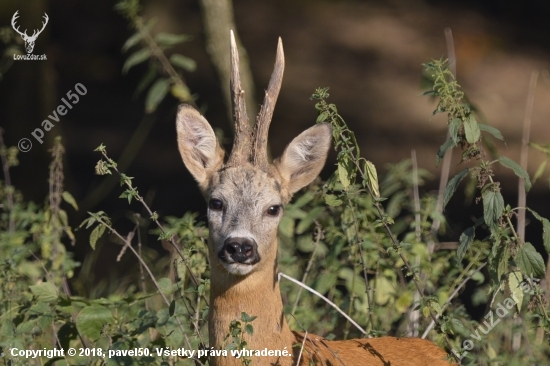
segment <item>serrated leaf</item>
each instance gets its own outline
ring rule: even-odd
[[[512,160],[504,156],[501,156],[499,160],[500,163],[504,166],[513,170],[514,173],[519,177],[524,179],[525,189],[526,193],[530,190],[531,186],[531,182],[528,174],[519,164]]]
[[[183,34],[176,34],[161,32],[159,32],[154,38],[157,43],[162,46],[172,46],[181,43],[185,42],[191,39],[191,37],[187,35]]]
[[[474,115],[470,114],[468,118],[465,119],[464,124],[464,130],[467,142],[471,144],[473,144],[477,142],[480,138],[480,130],[476,119]]]
[[[100,338],[102,330],[105,325],[114,323],[114,319],[110,310],[104,306],[93,304],[82,309],[78,315],[76,321],[76,325],[79,333],[93,340]]]
[[[95,250],[96,244],[98,240],[103,234],[105,231],[105,226],[101,224],[100,224],[94,228],[90,235],[90,237],[89,242],[92,249]]]
[[[439,149],[436,155],[436,166],[438,165],[445,155],[445,154],[448,150],[456,145],[455,140],[454,142],[453,138],[449,138]]]
[[[151,55],[151,50],[148,48],[144,48],[140,50],[135,52],[128,57],[123,66],[122,73],[125,74],[129,71],[129,69],[136,65],[137,65],[147,60],[148,60]]]
[[[515,258],[515,260],[522,273],[528,276],[541,277],[545,277],[545,265],[542,257],[540,253],[539,254],[530,242],[526,242],[519,250]]]
[[[165,278],[162,278],[157,281],[159,286],[161,290],[164,294],[168,294],[172,293],[172,282],[169,278],[163,277]]]
[[[453,177],[448,183],[444,191],[444,207],[446,206],[449,201],[452,197],[461,181],[466,177],[469,171],[469,168],[466,168]]]
[[[367,183],[371,189],[373,193],[375,198],[379,198],[380,197],[379,186],[376,168],[374,164],[373,163],[369,161],[365,161],[365,170],[367,177]]]
[[[543,229],[543,241],[545,249],[549,255],[550,253],[550,221],[547,219],[541,216],[536,212],[531,209],[527,208],[535,217],[538,220],[542,223]]]
[[[339,161],[337,170],[338,172],[338,176],[341,183],[344,189],[346,189],[349,187],[350,183],[348,176],[348,173],[345,167]]]
[[[147,94],[145,105],[146,113],[151,113],[155,111],[157,107],[166,95],[169,89],[170,84],[168,79],[164,78],[160,78],[152,85]]]
[[[475,235],[475,227],[469,227],[460,235],[459,242],[460,242],[459,246],[457,250],[457,255],[458,261],[462,261],[464,255],[468,250],[474,239]]]
[[[30,289],[34,296],[36,296],[39,301],[48,302],[52,302],[58,299],[58,293],[57,289],[54,284],[48,282],[44,282],[37,285],[33,285],[29,286]]]
[[[516,302],[518,312],[521,311],[522,304],[524,295],[524,290],[519,286],[522,281],[523,277],[521,271],[515,271],[508,274],[508,281],[507,281],[509,289],[513,298]]]
[[[247,334],[252,335],[254,334],[253,326],[250,324],[246,324],[244,328],[244,329]]]
[[[336,207],[341,205],[344,202],[336,196],[331,194],[326,194],[324,197],[325,203],[328,205],[332,207]]]
[[[497,191],[493,191],[492,187],[489,187],[482,192],[483,205],[484,209],[484,218],[485,222],[491,230],[496,230],[498,227],[498,220],[502,214],[504,209],[504,201],[501,193]]]
[[[196,70],[196,62],[192,59],[187,57],[180,54],[172,54],[169,59],[169,60],[173,65],[181,68],[189,72],[192,72]]]
[[[62,194],[62,196],[63,200],[69,204],[76,210],[78,210],[78,206],[75,199],[74,198],[69,192],[65,191]]]
[[[491,126],[479,123],[477,124],[480,130],[483,131],[490,133],[492,136],[500,140],[504,141],[504,138],[498,129]]]
[[[449,123],[449,133],[451,137],[452,140],[454,141],[455,145],[459,143],[458,133],[463,123],[461,119],[459,118],[453,118]]]

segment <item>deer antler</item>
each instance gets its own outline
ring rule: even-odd
[[[19,32],[19,26],[16,27],[16,20],[19,16],[18,13],[18,9],[14,14],[12,18],[11,24],[12,24],[13,29],[25,39],[27,37],[26,30],[23,34],[20,30]]]
[[[45,22],[42,22],[42,27],[39,31],[35,30],[34,29],[33,35],[29,38],[33,38],[36,39],[38,36],[45,28],[48,23],[49,19],[48,15],[45,13],[43,17],[45,18]]]
[[[264,102],[259,112],[254,132],[254,142],[252,155],[253,157],[253,164],[266,172],[268,165],[267,144],[268,132],[277,98],[281,87],[282,80],[284,69],[284,55],[281,37],[279,38],[274,69],[267,89],[265,93]]]
[[[231,66],[230,85],[233,104],[233,113],[235,120],[235,141],[227,165],[232,166],[242,165],[249,161],[250,154],[251,134],[246,108],[244,94],[241,85],[239,66],[239,58],[238,51],[233,31],[230,31],[230,46]]]

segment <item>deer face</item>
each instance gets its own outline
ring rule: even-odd
[[[209,123],[192,107],[185,105],[179,107],[177,118],[177,129],[179,150],[185,164],[198,183],[208,203],[208,218],[210,230],[210,262],[214,269],[222,268],[230,275],[243,276],[276,264],[277,250],[277,229],[284,206],[295,192],[311,182],[318,175],[324,164],[330,146],[331,128],[329,124],[319,124],[303,132],[288,145],[280,159],[271,164],[267,160],[267,134],[275,103],[280,89],[284,67],[283,43],[279,40],[274,70],[253,133],[251,133],[245,108],[244,95],[240,85],[239,59],[235,40],[231,31],[231,75],[230,80],[235,120],[235,142],[228,162],[224,162],[224,154]]]
[[[312,181],[318,175],[324,164],[330,146],[331,129],[329,124],[322,124],[309,128],[293,140],[286,148],[281,158],[261,169],[248,162],[235,166],[224,164],[224,154],[209,124],[194,108],[183,104],[178,111],[177,124],[179,150],[186,166],[198,182],[208,203],[208,219],[210,231],[209,247],[212,266],[219,265],[229,274],[237,276],[244,276],[258,269],[273,265],[277,255],[277,228],[285,206],[295,192]]]

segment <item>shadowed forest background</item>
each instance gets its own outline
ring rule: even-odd
[[[273,1],[235,0],[233,5],[237,33],[247,53],[254,82],[256,105],[260,106],[272,69],[278,36],[282,38],[287,64],[269,135],[271,154],[277,158],[292,138],[316,122],[317,114],[310,96],[317,87],[330,87],[331,99],[357,137],[362,156],[373,162],[382,176],[387,166],[410,158],[412,149],[416,150],[419,166],[432,174],[422,191],[437,190],[440,172],[435,163],[435,154],[447,135],[446,119],[439,115],[430,118],[437,102],[420,94],[426,90],[422,74],[422,63],[447,57],[444,28],[452,29],[456,59],[457,81],[487,123],[501,130],[506,142],[495,141],[499,153],[519,162],[522,129],[531,72],[540,70],[531,119],[531,142],[550,143],[550,60],[550,3],[545,1],[510,2],[484,1],[350,1]],[[0,63],[0,125],[6,146],[16,146],[21,137],[32,140],[32,150],[18,155],[19,165],[11,169],[11,180],[26,199],[41,203],[48,192],[48,169],[54,137],[61,136],[66,150],[64,161],[65,189],[73,194],[81,209],[69,219],[74,228],[86,217],[86,212],[104,210],[114,218],[127,216],[128,202],[119,199],[118,178],[95,176],[94,167],[100,156],[92,151],[103,142],[109,154],[140,189],[141,193],[160,215],[182,216],[187,211],[199,212],[199,219],[205,219],[206,205],[194,180],[183,165],[176,144],[175,117],[178,100],[169,94],[150,115],[145,110],[145,92],[136,96],[136,88],[147,69],[147,62],[134,66],[124,75],[121,68],[130,53],[121,51],[124,42],[134,33],[126,19],[114,10],[115,1],[4,0],[0,4],[0,27],[10,28],[11,16],[19,9],[21,29],[39,28],[45,11],[50,19],[43,33],[37,38],[34,54],[47,54],[47,61],[8,61],[12,54],[5,54]],[[220,82],[205,47],[204,26],[198,1],[186,0],[142,1],[141,17],[159,19],[151,31],[190,35],[191,39],[168,50],[196,61],[195,71],[180,73],[202,113],[223,138],[226,151],[231,147],[232,131],[224,101]],[[94,263],[83,278],[70,283],[76,292],[86,292],[86,286],[125,272],[115,261],[119,248],[103,247],[93,255],[88,244],[89,231],[76,231],[76,245],[67,250],[75,252],[75,260]],[[61,98],[78,83],[85,85],[87,93],[45,136],[41,145],[30,134],[61,102]],[[471,222],[471,212],[481,212],[482,206],[464,198],[462,187],[446,209],[452,223],[443,236],[453,242]],[[526,203],[543,216],[550,217],[550,197],[547,171],[528,194]],[[518,179],[511,171],[497,168],[506,202],[517,202]],[[545,155],[530,149],[528,172],[532,177]],[[321,177],[326,178],[334,171],[335,153],[331,154]],[[527,231],[527,240],[542,249],[539,232]],[[22,39],[17,35],[0,45],[5,51],[15,43],[22,49]],[[459,154],[454,154],[450,176],[462,170]],[[164,253],[159,243],[152,240],[149,245]]]

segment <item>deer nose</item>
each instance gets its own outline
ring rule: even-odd
[[[229,238],[225,240],[224,247],[224,251],[236,262],[241,263],[252,264],[258,256],[257,253],[257,246],[255,241],[248,238],[243,238],[238,237],[234,238]]]

